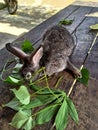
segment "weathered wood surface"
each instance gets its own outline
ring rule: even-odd
[[[18,40],[18,41],[22,41],[23,40],[28,39],[34,44],[36,44],[41,38],[45,30],[51,26],[56,24],[62,19],[63,19],[67,17],[79,8],[79,6],[72,6],[68,7],[62,10],[55,15],[51,17],[36,27],[32,30],[30,31],[25,35],[24,34],[22,38],[21,36]]]
[[[97,37],[95,44],[92,49],[91,52],[86,61],[85,66],[89,69],[91,77],[95,78],[93,79],[98,79],[98,39]]]
[[[13,43],[19,42],[21,45],[21,41],[23,41],[26,39],[30,40],[36,47],[41,43],[41,39],[42,35],[47,28],[52,25],[56,24],[61,20],[65,18],[71,19],[75,19],[71,26],[66,26],[66,27],[70,32],[74,36],[76,44],[76,47],[73,54],[72,54],[71,58],[74,64],[79,67],[83,64],[84,61],[88,51],[97,32],[93,32],[89,30],[89,26],[93,24],[98,23],[98,18],[96,17],[89,17],[89,14],[96,12],[98,12],[98,8],[89,7],[77,6],[73,6],[73,5],[64,9],[57,14],[47,20],[23,36],[19,38],[15,41]],[[88,88],[78,83],[75,86],[74,90],[71,95],[71,97],[73,100],[77,108],[79,115],[79,125],[77,125],[71,120],[69,120],[69,124],[66,130],[97,130],[98,128],[98,110],[97,112],[98,106],[97,102],[98,96],[98,87],[96,87],[98,83],[98,81],[93,80],[89,80]],[[98,75],[97,65],[98,59],[97,47],[96,43],[91,53],[88,57],[87,60],[84,65],[90,69],[91,75],[92,77],[93,75],[96,79]],[[56,80],[61,75],[63,75],[63,80],[59,86],[61,86],[59,87],[67,92],[68,92],[69,88],[71,85],[74,79],[72,75],[68,72],[67,71],[61,73],[57,76],[52,77],[52,79],[50,79],[50,86],[54,85]],[[0,108],[0,130],[15,130],[15,129],[9,126],[8,123],[11,120],[13,112],[9,109],[4,109]],[[1,80],[0,82],[0,105],[5,103],[9,101],[11,97],[11,94],[9,90],[10,87],[2,82]],[[3,66],[7,59],[11,58],[13,56],[7,52],[5,48],[1,50],[0,55],[0,70],[1,72]],[[51,122],[42,126],[38,126],[33,130],[49,130],[51,127]],[[98,42],[98,38],[96,42],[97,43]],[[94,65],[94,66],[91,65],[95,64]]]

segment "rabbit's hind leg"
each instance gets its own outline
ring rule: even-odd
[[[67,68],[73,72],[77,77],[81,78],[82,77],[81,72],[77,67],[75,67],[73,63],[72,64],[69,58],[68,57],[67,64]]]

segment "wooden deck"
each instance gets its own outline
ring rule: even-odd
[[[35,47],[39,46],[41,42],[42,32],[44,33],[44,32],[48,27],[53,25],[58,24],[59,21],[65,18],[70,19],[74,19],[74,21],[71,25],[67,26],[65,26],[70,32],[73,36],[75,40],[76,44],[76,47],[73,54],[71,58],[72,62],[78,67],[82,67],[80,66],[83,65],[89,69],[91,78],[90,78],[89,82],[88,87],[86,87],[79,83],[76,83],[76,84],[72,93],[71,96],[75,104],[79,114],[79,123],[77,126],[70,118],[69,121],[68,126],[65,130],[98,130],[98,38],[97,38],[95,43],[92,48],[92,49],[89,55],[88,52],[89,51],[96,36],[97,32],[95,31],[90,31],[89,26],[98,23],[98,16],[96,17],[92,15],[97,12],[98,14],[98,7],[80,6],[79,6],[72,5],[62,10],[55,15],[48,19],[44,22],[39,25],[35,28],[29,31],[29,32],[24,35],[20,37],[15,41],[12,43],[17,43],[21,44],[21,41],[23,41],[27,39],[31,41]],[[4,109],[0,108],[0,130],[16,130],[8,125],[9,120],[10,121],[12,113],[12,111],[8,109]],[[0,105],[6,103],[11,97],[9,90],[10,87],[5,84],[1,81],[0,82]],[[63,75],[63,80],[61,84],[60,83],[60,88],[66,91],[68,91],[70,87],[74,80],[73,76],[68,72],[64,72],[60,73],[60,75]],[[5,48],[0,51],[0,69],[1,71],[7,59],[12,56]],[[51,122],[44,125],[34,128],[34,130],[50,130],[51,126],[52,126]],[[50,80],[50,84],[54,84],[54,83],[58,77],[53,77],[51,81]]]

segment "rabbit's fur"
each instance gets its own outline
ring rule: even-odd
[[[78,76],[81,76],[79,69],[78,69],[70,62],[69,57],[72,53],[75,46],[73,38],[69,32],[68,31],[68,30],[63,27],[59,25],[55,25],[47,30],[44,34],[42,39],[42,43],[38,49],[30,55],[24,54],[26,53],[22,52],[23,51],[15,47],[10,45],[11,44],[7,44],[6,47],[9,51],[23,60],[24,64],[21,70],[21,74],[26,78],[28,73],[29,74],[30,74],[34,72],[40,68],[42,66],[44,66],[46,70],[46,74],[49,76],[50,76],[61,71],[62,71],[67,68],[69,69]],[[28,76],[29,78],[29,75]]]

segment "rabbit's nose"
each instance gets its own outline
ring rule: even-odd
[[[25,77],[26,80],[30,80],[32,76],[31,72],[28,72]]]

